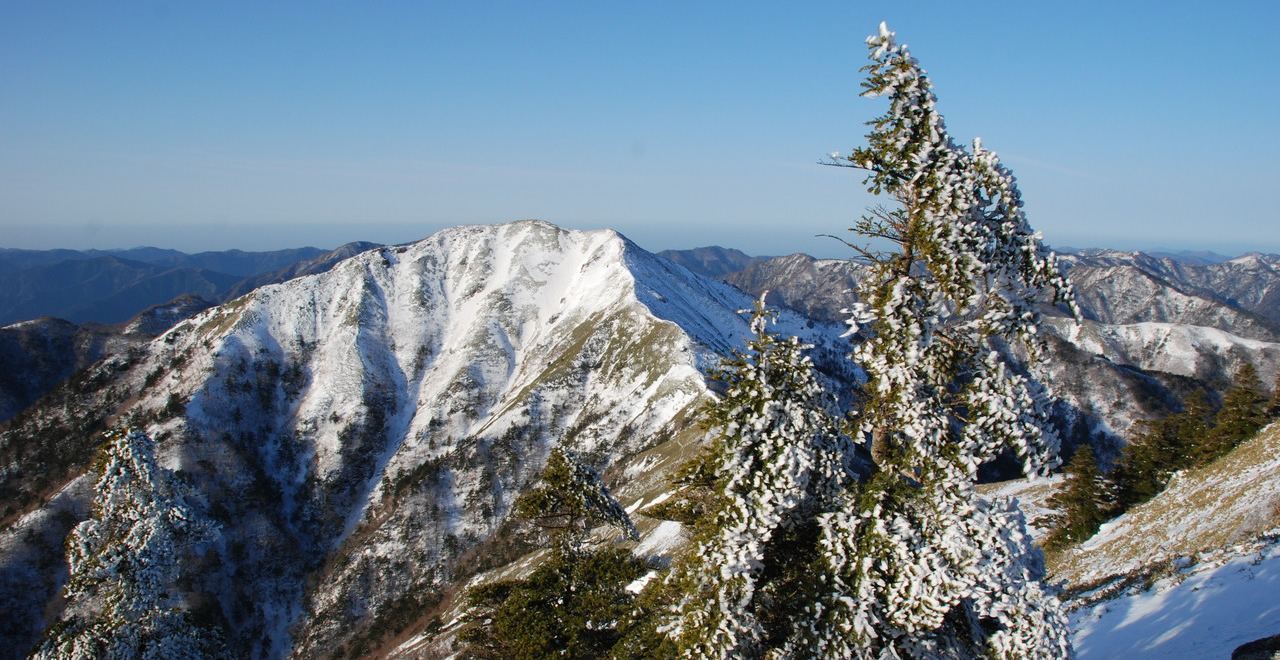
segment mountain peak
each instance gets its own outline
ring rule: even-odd
[[[647,252],[611,230],[574,232],[540,221],[449,228],[416,243],[367,250],[322,272],[271,285],[182,321],[134,355],[94,390],[114,416],[141,421],[157,443],[157,461],[195,486],[193,505],[224,528],[218,547],[233,548],[190,589],[204,599],[226,603],[229,644],[241,655],[328,654],[405,595],[439,592],[477,567],[464,561],[495,542],[515,497],[532,483],[552,447],[571,447],[595,469],[631,469],[643,452],[659,452],[673,465],[701,439],[696,419],[709,391],[705,374],[750,331],[737,310],[750,308],[753,300],[725,283],[696,276]],[[840,328],[813,324],[787,312],[782,326],[844,363]],[[61,456],[85,455],[94,439],[84,438],[80,449],[58,449]],[[352,609],[347,599],[358,588],[367,609]],[[45,492],[49,486],[32,482],[31,492]]]

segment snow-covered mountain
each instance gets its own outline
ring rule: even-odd
[[[218,524],[222,534],[179,586],[195,605],[195,616],[224,630],[236,656],[313,657],[366,646],[410,623],[467,575],[518,556],[525,548],[501,531],[512,500],[534,480],[552,446],[572,447],[595,467],[640,483],[696,446],[701,433],[694,421],[708,393],[707,371],[748,332],[737,310],[751,306],[750,296],[648,254],[612,231],[573,232],[532,221],[506,225],[450,228],[419,243],[364,252],[326,272],[267,287],[182,322],[143,348],[111,358],[49,396],[49,404],[0,431],[0,483],[6,527],[0,540],[0,589],[10,627],[1,630],[10,648],[24,648],[57,608],[56,592],[67,568],[58,561],[29,562],[43,551],[56,555],[69,528],[87,513],[93,477],[85,474],[101,429],[112,423],[138,424],[157,440],[158,462],[192,488],[187,506]],[[852,378],[839,330],[787,313],[782,329],[817,345],[814,359],[835,378]]]
[[[63,610],[58,588],[68,578],[63,545],[72,526],[89,515],[96,479],[89,473],[103,429],[136,425],[155,437],[158,464],[180,482],[184,511],[219,530],[174,582],[195,621],[222,630],[234,655],[248,657],[355,657],[386,649],[423,630],[470,577],[525,556],[529,549],[506,521],[513,499],[534,481],[552,446],[570,447],[604,474],[619,499],[636,512],[665,497],[668,471],[700,445],[699,408],[710,394],[707,372],[748,333],[739,311],[766,289],[771,300],[810,314],[784,313],[780,330],[811,342],[816,365],[840,389],[856,378],[839,322],[858,269],[847,262],[815,260],[798,254],[754,263],[730,278],[747,293],[645,252],[612,231],[574,232],[532,221],[504,225],[450,228],[416,244],[374,249],[316,266],[321,272],[267,286],[181,321],[151,342],[135,342],[75,376],[0,429],[0,657],[22,656]],[[1231,276],[1191,272],[1193,267],[1114,255],[1092,262],[1073,256],[1073,274],[1087,268],[1120,269],[1079,286],[1086,301],[1107,299],[1108,323],[1096,315],[1081,328],[1051,323],[1048,383],[1065,398],[1057,411],[1069,444],[1088,442],[1113,451],[1134,420],[1157,415],[1201,381],[1219,379],[1247,360],[1269,380],[1280,357],[1268,336],[1268,295],[1239,292],[1236,302],[1212,289]],[[1158,315],[1140,321],[1121,315],[1119,284],[1128,276]],[[641,520],[645,549],[679,543],[678,525]],[[1270,286],[1268,257],[1211,266],[1254,273],[1257,286]]]
[[[1139,252],[1091,251],[1082,255],[1064,255],[1063,260],[1077,289],[1079,301],[1089,319],[1113,325],[1124,325],[1147,322],[1173,323],[1214,328],[1242,337],[1271,342],[1280,341],[1280,256],[1251,254],[1214,264],[1193,265],[1166,258],[1155,258]]]
[[[1184,396],[1192,380],[1220,387],[1245,361],[1253,364],[1266,384],[1273,383],[1280,363],[1280,255],[1249,255],[1216,263],[1196,264],[1134,252],[1091,250],[1060,256],[1073,282],[1085,322],[1080,329],[1048,310],[1050,384],[1069,406],[1059,415],[1071,444],[1087,440],[1099,446],[1104,456],[1112,454],[1135,420],[1160,416]],[[722,278],[752,295],[768,290],[773,301],[819,319],[839,321],[856,299],[853,291],[864,267],[848,260],[821,260],[799,254],[760,261]]]

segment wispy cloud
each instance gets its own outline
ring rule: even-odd
[[[1014,163],[1023,164],[1038,168],[1045,169],[1074,177],[1100,182],[1106,181],[1106,178],[1097,174],[1089,172],[1066,167],[1018,155],[1001,152],[1000,155],[1001,159]]]

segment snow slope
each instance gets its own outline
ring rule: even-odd
[[[141,425],[157,440],[159,460],[196,489],[200,506],[224,528],[211,569],[189,588],[224,627],[236,656],[309,657],[358,648],[367,631],[398,625],[406,612],[419,612],[460,578],[522,554],[525,548],[501,533],[512,501],[535,480],[552,446],[572,447],[596,469],[626,476],[632,464],[670,466],[701,440],[695,417],[709,393],[705,372],[749,333],[737,310],[752,306],[750,296],[648,254],[612,231],[576,232],[528,220],[513,224],[450,228],[415,244],[366,251],[325,272],[266,287],[182,322],[151,343],[95,388],[93,395],[123,402],[114,415]],[[847,364],[839,327],[815,324],[788,312],[780,328],[815,344],[830,365]],[[661,468],[639,470],[627,492],[643,495],[659,481]]]
[[[1238,644],[1280,633],[1280,422],[1270,426],[1226,456],[1205,467],[1180,473],[1162,494],[1105,525],[1091,540],[1057,558],[1050,567],[1052,581],[1064,581],[1073,595],[1075,640],[1081,658],[1159,658],[1163,660],[1226,657]]]
[[[1207,658],[1229,658],[1232,649],[1247,642],[1277,634],[1280,629],[1280,547],[1272,543],[1250,556],[1238,556],[1219,564],[1200,565],[1176,576],[1159,580],[1149,590],[1079,610],[1073,614],[1074,643],[1080,660],[1103,660],[1113,658],[1137,660],[1199,660]]]
[[[1051,324],[1059,335],[1064,337],[1084,352],[1105,357],[1113,363],[1206,380],[1227,380],[1245,362],[1253,363],[1263,383],[1271,384],[1280,368],[1280,344],[1245,338],[1217,328],[1171,323],[1148,322],[1122,325],[1109,325],[1086,321],[1078,332],[1070,332],[1064,319],[1050,319]]]

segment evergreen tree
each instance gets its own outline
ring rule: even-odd
[[[225,654],[218,631],[194,624],[186,609],[183,596],[178,587],[184,554],[192,551],[201,543],[212,539],[216,531],[214,524],[198,516],[184,499],[184,490],[173,474],[156,464],[153,440],[139,430],[108,432],[91,518],[74,527],[67,541],[70,576],[64,592],[69,606],[35,652],[33,658],[147,660],[214,658]]]
[[[458,636],[466,645],[462,657],[489,660],[536,660],[552,657],[586,660],[604,657],[621,636],[617,625],[631,613],[634,595],[625,588],[650,568],[625,549],[596,547],[590,540],[594,527],[608,525],[634,541],[639,537],[629,515],[610,494],[597,473],[582,463],[573,453],[557,448],[550,453],[539,487],[518,497],[512,513],[548,533],[543,542],[551,548],[548,558],[526,578],[482,584],[467,591],[469,627]]]
[[[1158,420],[1141,420],[1135,426],[1137,432],[1127,443],[1110,477],[1115,485],[1116,515],[1138,504],[1148,501],[1164,489],[1175,472],[1201,464],[1209,452],[1211,424],[1213,414],[1211,405],[1204,392],[1196,390],[1182,403],[1182,410]]]
[[[1204,448],[1202,460],[1206,463],[1229,452],[1241,442],[1251,437],[1268,422],[1267,410],[1268,402],[1256,370],[1251,363],[1246,362],[1237,371],[1231,385],[1223,398],[1223,404],[1217,415],[1215,426],[1207,436],[1209,441]]]
[[[633,540],[639,538],[634,525],[622,506],[613,498],[596,472],[581,462],[573,453],[557,447],[551,452],[542,474],[540,486],[516,499],[513,508],[514,517],[530,522],[550,534],[550,539],[544,539],[544,544],[553,546],[566,553],[572,554],[581,552],[588,541],[590,530],[601,525],[609,525]]]
[[[526,578],[485,584],[470,589],[467,594],[468,616],[474,624],[459,637],[467,645],[461,657],[479,660],[541,660],[554,657],[575,660],[593,660],[606,657],[621,636],[617,624],[631,614],[634,595],[625,588],[650,568],[625,549],[609,548],[580,554],[566,554],[556,550]]]
[[[1046,540],[1045,546],[1052,549],[1061,549],[1084,541],[1093,536],[1106,520],[1106,493],[1103,476],[1099,470],[1093,453],[1089,445],[1081,445],[1065,468],[1067,478],[1063,489],[1052,497],[1049,502],[1059,509],[1060,513],[1052,518],[1054,530]]]
[[[835,163],[868,170],[868,189],[889,194],[898,204],[869,214],[854,228],[864,234],[893,241],[899,249],[889,254],[858,248],[871,263],[852,323],[861,340],[854,357],[869,374],[860,430],[871,442],[878,470],[843,510],[820,516],[825,591],[810,607],[807,626],[777,657],[863,658],[992,656],[1059,659],[1072,655],[1065,618],[1058,601],[1042,589],[1043,561],[1025,533],[1025,520],[1010,502],[986,503],[973,489],[978,466],[1011,448],[1030,475],[1043,474],[1055,466],[1057,441],[1048,423],[1048,398],[1014,357],[1037,350],[1038,306],[1045,294],[1075,310],[1071,287],[1023,217],[1021,198],[1010,172],[975,139],[972,153],[955,144],[947,133],[929,82],[917,62],[883,25],[868,41],[872,61],[864,96],[888,96],[890,111],[870,124],[869,144]]]
[[[707,452],[691,464],[683,474],[685,502],[693,502],[696,552],[672,572],[667,584],[679,593],[668,630],[683,658],[759,658],[792,636],[812,588],[806,584],[808,565],[817,558],[817,515],[839,506],[841,493],[854,481],[852,443],[839,431],[833,399],[819,385],[803,345],[795,338],[781,338],[767,329],[774,316],[764,308],[763,298],[751,314],[752,336],[745,351],[736,351],[716,376],[726,386],[723,394],[708,410],[713,439]]]

